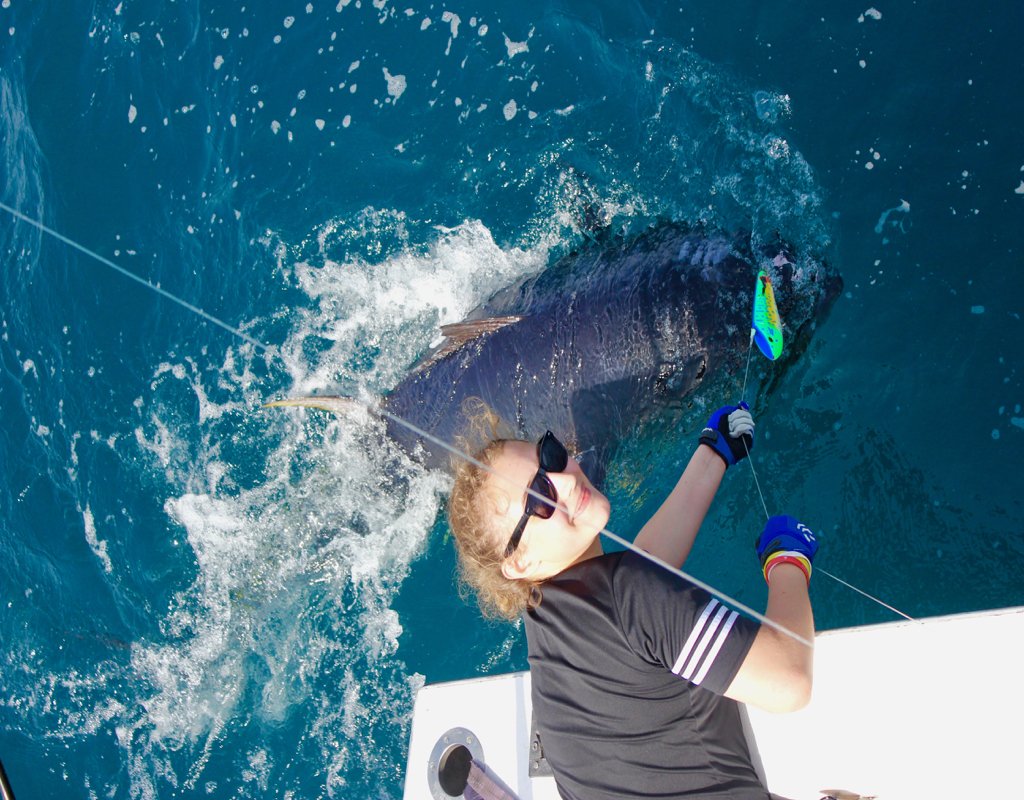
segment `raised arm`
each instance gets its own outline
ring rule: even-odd
[[[752,436],[754,425],[747,408],[725,407],[714,413],[702,433],[698,447],[677,484],[663,504],[637,535],[635,544],[655,556],[677,567],[681,567],[689,554],[697,534],[728,466],[743,458],[753,446]]]
[[[729,697],[773,713],[788,713],[805,707],[810,700],[813,674],[813,649],[790,636],[766,625],[762,625],[744,661],[725,694]],[[814,642],[814,624],[808,589],[812,561],[818,546],[814,534],[792,517],[772,517],[758,541],[758,551],[769,586],[769,596],[766,617],[810,642]]]
[[[682,476],[664,503],[640,531],[635,540],[635,544],[655,556],[677,567],[681,567],[689,554],[696,536],[725,473],[726,467],[722,459],[708,446],[700,445],[691,458]]]

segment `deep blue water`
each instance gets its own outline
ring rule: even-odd
[[[1,0],[0,13],[1,200],[284,353],[269,356],[1,211],[0,432],[0,753],[18,797],[400,797],[413,694],[420,683],[524,668],[522,631],[486,623],[458,597],[442,511],[447,480],[379,448],[366,420],[261,411],[265,400],[321,390],[378,397],[396,385],[438,333],[496,290],[584,242],[578,222],[581,194],[626,235],[662,218],[789,239],[805,257],[832,261],[844,275],[845,292],[804,353],[777,369],[755,361],[759,439],[756,461],[770,510],[796,514],[823,533],[819,565],[916,617],[1024,603],[1023,410],[1024,107],[1020,104],[1024,7],[936,3],[594,2],[395,5],[393,0],[211,4],[182,0]],[[766,597],[749,545],[764,517],[747,471],[735,470],[723,486],[688,569],[754,607]],[[630,537],[675,481],[703,420],[694,409],[680,430],[655,420],[625,444],[611,469],[612,529]],[[892,613],[819,576],[811,587],[819,629],[890,619]],[[729,400],[730,382],[709,383],[703,405]]]

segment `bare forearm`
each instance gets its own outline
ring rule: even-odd
[[[805,576],[799,568],[790,564],[782,564],[772,569],[767,608],[765,614],[767,618],[810,642],[814,641],[814,620]],[[787,634],[772,629],[780,661],[784,669],[796,675],[802,674],[811,677],[813,664],[813,650]]]
[[[767,625],[762,625],[740,669],[726,693],[729,697],[774,713],[786,713],[805,707],[810,699],[813,674],[813,649],[790,636]],[[772,570],[768,604],[765,617],[810,642],[814,642],[814,623],[804,574],[797,566],[783,563]]]
[[[725,463],[711,448],[702,445],[698,447],[673,491],[655,514],[636,537],[635,544],[648,552],[677,567],[682,566],[689,554],[696,536],[725,473]]]

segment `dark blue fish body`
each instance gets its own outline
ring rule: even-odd
[[[579,452],[590,451],[590,471],[600,482],[607,453],[634,424],[669,404],[678,403],[726,363],[740,364],[747,350],[757,264],[770,271],[789,342],[805,340],[816,318],[827,312],[841,288],[841,279],[822,264],[797,265],[781,245],[753,255],[745,239],[703,234],[677,225],[663,225],[627,242],[612,246],[591,246],[502,291],[472,312],[465,323],[444,329],[451,336],[382,402],[387,410],[450,443],[465,429],[462,401],[479,396],[524,438],[535,439],[548,429]],[[388,433],[429,466],[448,466],[449,454],[391,421]]]

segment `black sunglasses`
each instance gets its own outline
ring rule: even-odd
[[[543,519],[548,519],[553,515],[558,499],[556,490],[546,473],[559,473],[564,471],[568,462],[568,451],[548,430],[537,444],[539,468],[530,484],[530,489],[545,498],[547,502],[541,500],[534,494],[527,494],[524,513],[514,530],[505,551],[506,558],[514,552],[519,545],[528,517],[535,515]]]

